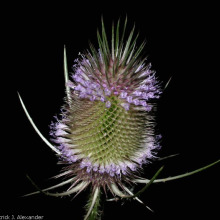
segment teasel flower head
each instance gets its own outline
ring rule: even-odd
[[[132,177],[133,173],[141,169],[142,165],[150,162],[155,156],[156,150],[160,148],[159,142],[154,133],[154,122],[152,113],[154,106],[153,101],[158,98],[161,92],[158,82],[155,76],[155,71],[151,70],[151,64],[145,64],[145,59],[140,56],[145,43],[142,43],[140,47],[136,48],[136,43],[137,35],[134,39],[134,27],[132,30],[125,44],[124,39],[126,25],[125,21],[124,29],[120,40],[119,39],[119,22],[116,30],[112,27],[111,49],[105,32],[104,24],[102,22],[102,34],[97,33],[99,46],[97,51],[90,43],[90,50],[75,60],[74,71],[67,85],[70,89],[67,99],[67,103],[62,109],[62,118],[51,124],[51,134],[58,148],[62,153],[61,157],[63,161],[69,164],[69,171],[80,180],[97,187],[101,186],[110,188],[110,184],[121,182],[125,180],[129,181]]]
[[[125,43],[124,41],[127,20],[125,22],[121,38],[119,29],[120,21],[117,24],[116,30],[112,25],[112,30],[111,47],[107,38],[104,25],[102,20],[102,29],[101,33],[97,32],[99,48],[98,50],[90,43],[90,49],[76,59],[73,68],[74,71],[67,83],[68,88],[67,93],[66,103],[62,108],[61,117],[51,124],[51,135],[53,140],[61,154],[61,159],[62,163],[66,164],[65,171],[69,176],[73,176],[79,186],[81,183],[80,191],[90,184],[94,190],[99,188],[108,189],[115,195],[117,185],[124,187],[122,182],[131,182],[136,173],[141,170],[143,165],[148,163],[155,158],[156,151],[160,148],[159,139],[154,133],[154,119],[152,113],[154,110],[154,100],[159,98],[161,92],[160,87],[155,75],[155,71],[151,70],[151,64],[145,64],[146,58],[140,56],[146,42],[143,42],[139,47],[135,47],[138,35],[134,36],[134,27],[131,31]]]
[[[37,191],[26,195],[32,195],[41,192],[51,196],[65,196],[79,193],[89,186],[91,187],[91,196],[86,207],[87,213],[84,219],[99,219],[100,196],[102,191],[106,193],[111,192],[114,197],[111,201],[119,198],[132,198],[143,204],[141,200],[137,197],[154,182],[163,182],[188,176],[201,171],[219,162],[219,160],[207,166],[185,174],[163,179],[156,179],[163,168],[162,166],[150,180],[139,177],[143,167],[155,159],[160,146],[161,135],[156,135],[154,113],[156,109],[155,100],[160,97],[162,90],[150,63],[146,63],[146,59],[142,54],[145,45],[145,41],[137,47],[138,34],[134,34],[134,26],[126,39],[126,31],[127,19],[126,19],[121,32],[120,29],[120,19],[115,27],[113,22],[111,40],[107,39],[103,19],[101,33],[97,30],[97,35],[99,48],[97,49],[90,43],[90,49],[83,54],[79,54],[79,58],[75,62],[70,80],[68,75],[66,53],[64,47],[64,68],[66,87],[66,94],[65,103],[61,109],[61,114],[50,124],[50,133],[54,146],[42,135],[32,120],[19,94],[19,97],[23,108],[34,129],[46,144],[59,155],[60,163],[65,165],[62,171],[56,178],[65,177],[64,181],[49,188]],[[145,187],[135,194],[126,186],[135,183],[146,183]],[[50,191],[68,184],[71,186],[65,191],[58,193],[51,193]],[[163,89],[167,88],[168,82]]]

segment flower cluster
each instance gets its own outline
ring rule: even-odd
[[[143,107],[143,109],[147,111],[151,111],[152,107],[149,103],[151,99],[159,98],[160,90],[157,81],[155,77],[155,72],[150,69],[152,64],[148,64],[144,70],[144,65],[140,65],[134,73],[139,76],[136,78],[146,78],[139,84],[135,85],[131,85],[129,79],[125,80],[123,74],[119,74],[117,79],[112,78],[112,66],[108,70],[109,80],[109,84],[104,73],[104,67],[102,72],[97,72],[100,76],[101,81],[95,77],[91,74],[85,74],[85,68],[82,66],[91,66],[89,60],[85,58],[85,56],[81,55],[82,59],[81,60],[77,59],[76,62],[77,62],[74,66],[74,72],[75,72],[72,76],[72,78],[75,83],[69,82],[68,84],[78,95],[82,99],[86,98],[92,101],[98,100],[99,101],[104,102],[107,108],[110,108],[111,104],[108,98],[112,95],[121,98],[121,105],[127,112],[129,109],[131,104]],[[99,54],[99,59],[102,59],[100,52]],[[123,68],[119,71],[123,72]]]

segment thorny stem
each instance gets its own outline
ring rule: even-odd
[[[89,198],[88,203],[87,203],[85,208],[86,208],[87,213],[84,219],[85,220],[99,220],[100,218],[99,208],[100,206],[100,189],[98,187],[93,191],[92,191]]]

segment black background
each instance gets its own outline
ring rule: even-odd
[[[24,198],[20,196],[35,190],[26,177],[26,173],[42,188],[49,186],[57,182],[48,178],[58,174],[61,167],[57,163],[57,158],[38,136],[27,119],[18,100],[17,93],[18,90],[30,114],[41,132],[49,139],[49,125],[54,115],[58,114],[60,107],[63,103],[64,92],[63,61],[63,45],[67,47],[68,66],[70,71],[74,61],[79,53],[88,48],[88,39],[96,45],[96,30],[100,26],[102,14],[106,25],[107,33],[110,33],[112,21],[117,21],[119,17],[123,20],[127,14],[129,30],[136,23],[136,30],[140,32],[139,44],[146,38],[147,42],[145,50],[160,80],[165,84],[172,75],[171,82],[159,101],[157,114],[158,130],[163,135],[162,148],[158,155],[162,157],[172,154],[179,153],[177,157],[152,164],[145,169],[145,178],[150,178],[162,164],[166,164],[160,178],[184,173],[206,165],[219,159],[219,127],[217,122],[219,110],[218,104],[219,98],[219,35],[218,31],[219,23],[215,5],[189,5],[179,4],[151,5],[148,1],[144,3],[133,2],[124,4],[109,2],[92,5],[85,2],[65,6],[57,4],[59,9],[55,9],[55,5],[48,6],[44,5],[20,5],[16,13],[12,12],[13,18],[8,27],[7,31],[9,43],[7,43],[10,59],[10,65],[7,72],[9,77],[8,84],[15,83],[13,87],[12,112],[9,112],[11,121],[5,118],[10,127],[7,131],[7,144],[3,144],[2,164],[1,199],[0,215],[40,215],[47,219],[82,219],[84,212],[83,208],[86,203],[88,190],[71,201],[71,197],[61,199],[40,195]],[[165,183],[154,184],[140,198],[153,209],[153,213],[134,201],[112,203],[103,201],[103,219],[154,219],[169,218],[173,219],[208,216],[211,220],[217,218],[219,205],[219,164],[207,170],[190,177]],[[141,189],[138,185],[135,190]]]

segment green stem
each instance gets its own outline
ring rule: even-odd
[[[88,202],[86,206],[86,209],[87,213],[84,219],[85,220],[99,220],[100,218],[99,208],[100,206],[100,189],[97,187],[95,190],[94,189],[90,195]]]

